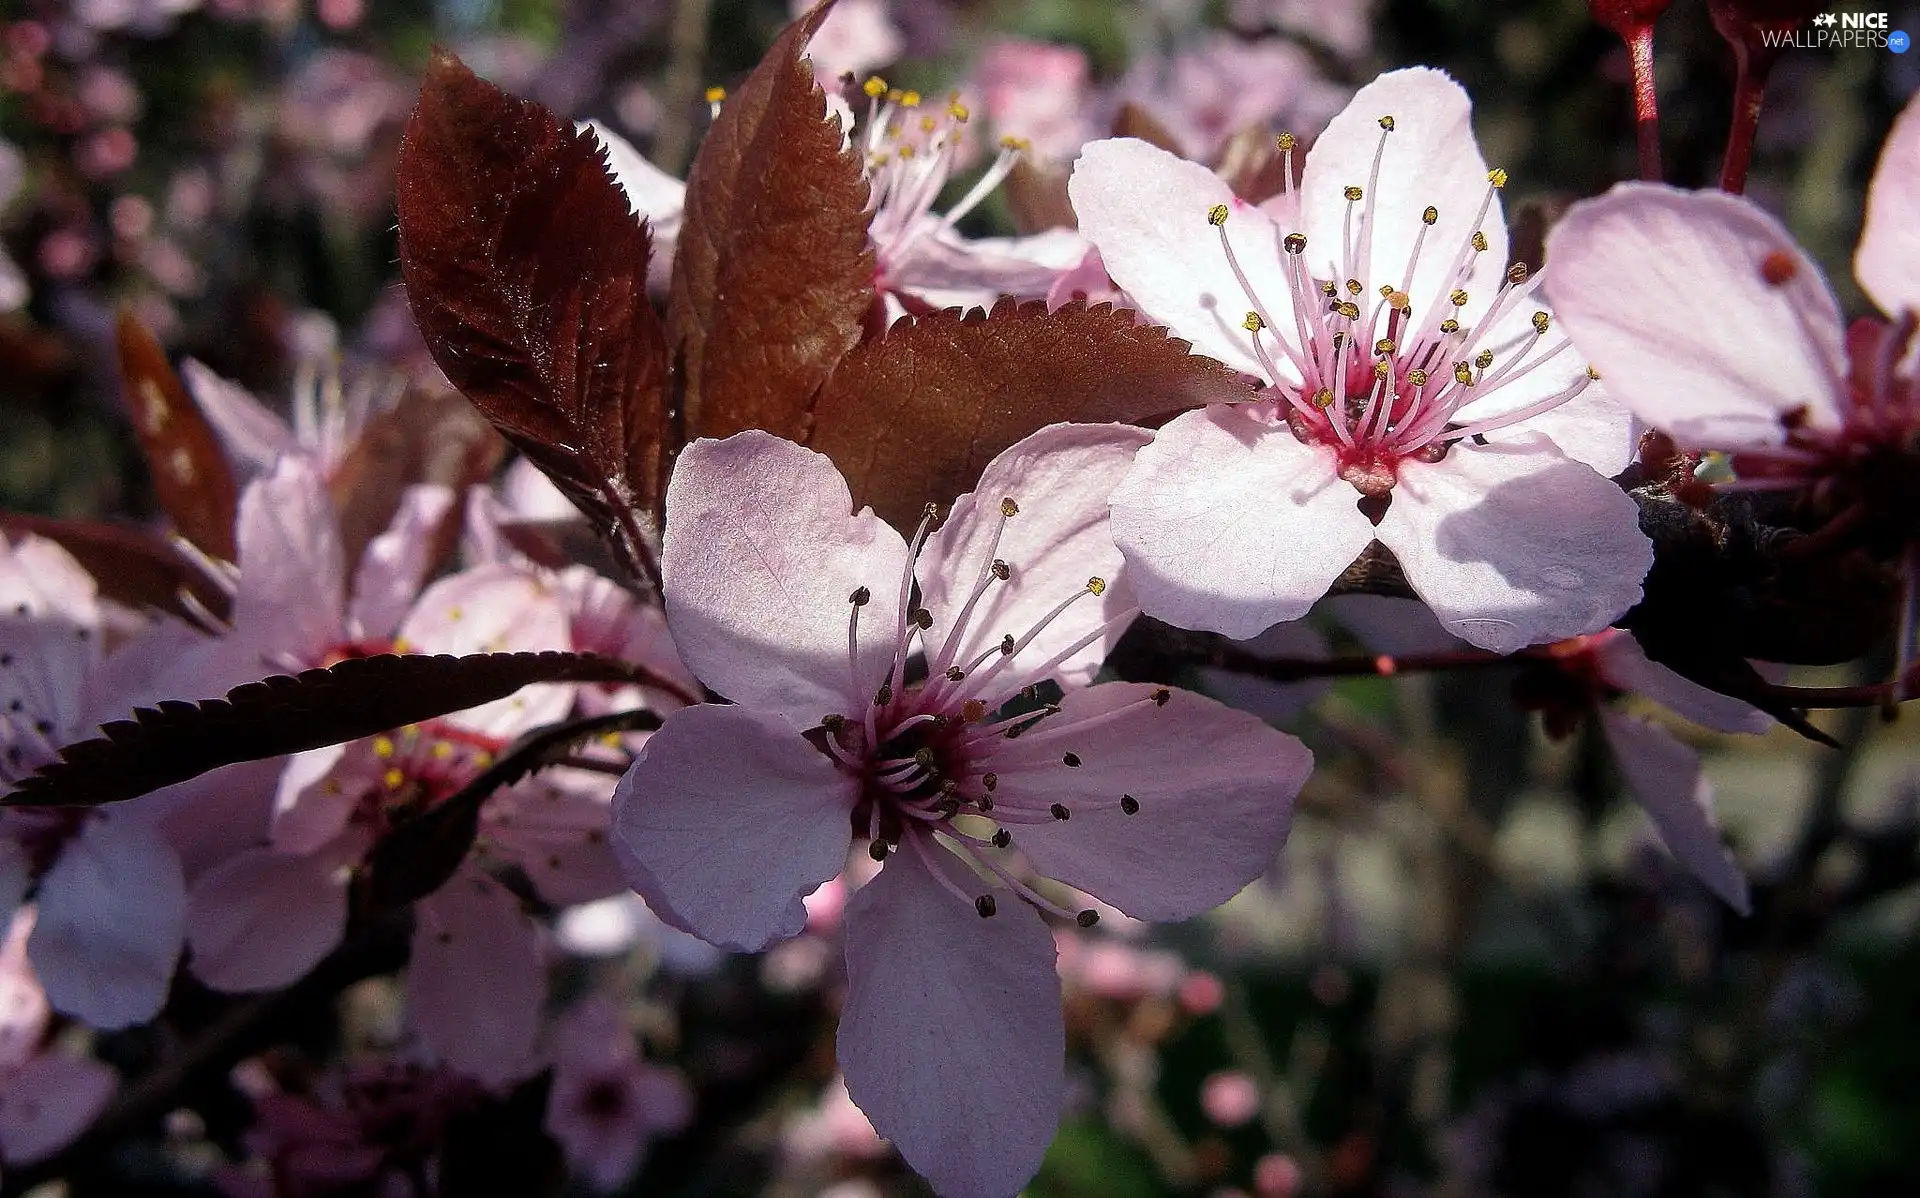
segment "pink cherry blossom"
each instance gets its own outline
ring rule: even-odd
[[[1003,38],[990,42],[980,54],[971,85],[982,97],[982,107],[995,132],[1024,141],[1042,160],[1069,160],[1093,133],[1088,113],[1091,106],[1090,65],[1085,51],[1076,46]]]
[[[119,1028],[151,1018],[164,1001],[181,943],[185,885],[179,860],[155,824],[153,805],[126,804],[104,809],[13,807],[0,812],[0,910],[9,913],[34,887],[39,913],[27,951],[55,1009],[99,1027]],[[15,544],[0,536],[0,794],[54,758],[59,746],[84,738],[93,729],[85,693],[98,662],[102,628],[94,581],[62,548],[42,538],[27,536]]]
[[[1306,50],[1283,39],[1245,40],[1217,32],[1196,45],[1168,56],[1142,56],[1119,87],[1119,98],[1138,104],[1161,124],[1191,157],[1211,161],[1235,133],[1282,121],[1314,129],[1339,111],[1350,91],[1323,78]]]
[[[1920,297],[1920,102],[1912,102],[1895,123],[1870,186],[1865,226],[1855,260],[1857,279],[1894,323],[1859,322],[1849,331],[1823,273],[1778,221],[1744,197],[1690,192],[1655,184],[1625,184],[1571,209],[1548,241],[1557,272],[1552,287],[1568,332],[1605,375],[1610,389],[1640,417],[1688,449],[1729,451],[1737,479],[1723,489],[1802,489],[1829,509],[1833,527],[1903,564],[1908,607],[1899,629],[1898,673],[1903,681],[1914,658],[1915,603],[1920,601],[1920,534],[1911,482],[1920,427],[1920,376],[1913,349]]]
[[[49,1042],[52,1026],[50,1005],[30,962],[28,945],[36,917],[33,907],[14,912],[0,952],[0,1155],[9,1165],[38,1162],[68,1144],[92,1123],[118,1088],[118,1075],[103,1063]]]
[[[890,17],[888,0],[840,0],[815,33],[808,47],[808,55],[820,84],[830,89],[845,75],[861,76],[898,58],[905,47],[904,35]],[[790,0],[789,8],[792,16],[798,18],[816,6],[819,0]]]
[[[662,917],[723,946],[752,951],[802,931],[808,916],[801,897],[838,874],[856,837],[886,866],[848,901],[844,918],[849,995],[840,1023],[839,1056],[850,1093],[881,1133],[943,1194],[1008,1194],[1032,1176],[1055,1130],[1064,1094],[1064,1036],[1053,938],[1042,916],[1093,922],[1050,899],[1035,872],[1088,892],[1141,919],[1185,919],[1226,900],[1270,865],[1312,759],[1294,739],[1191,693],[1133,684],[1085,685],[1136,611],[1106,524],[1107,494],[1146,434],[1120,426],[1053,425],[999,455],[936,532],[930,513],[908,542],[866,509],[854,513],[846,483],[826,458],[758,431],[696,442],[681,456],[668,490],[662,564],[668,623],[694,674],[736,703],[677,710],[648,742],[616,790],[616,847],[631,882]],[[1047,703],[1034,688],[1051,681],[1064,691]]]
[[[693,1095],[678,1072],[648,1064],[641,1056],[617,1005],[607,996],[595,992],[557,1017],[554,1027],[554,1075],[545,1124],[560,1144],[575,1172],[600,1191],[616,1191],[637,1171],[650,1140],[685,1128],[692,1115]]]
[[[1308,152],[1299,189],[1261,208],[1245,204],[1208,170],[1132,139],[1093,142],[1081,155],[1069,188],[1082,226],[1116,281],[1152,316],[1208,354],[1267,381],[1260,401],[1188,412],[1163,427],[1113,495],[1114,529],[1146,611],[1174,623],[1243,638],[1300,616],[1375,539],[1396,555],[1410,585],[1455,635],[1496,652],[1600,629],[1638,600],[1652,552],[1631,499],[1604,477],[1625,467],[1632,447],[1626,414],[1606,401],[1536,298],[1542,276],[1508,268],[1498,193],[1506,175],[1487,169],[1470,131],[1467,95],[1441,72],[1419,69],[1387,73],[1361,91]],[[1275,220],[1297,204],[1299,229]]]

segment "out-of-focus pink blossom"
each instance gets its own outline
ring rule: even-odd
[[[1467,95],[1444,73],[1420,69],[1387,73],[1361,91],[1309,151],[1299,191],[1258,208],[1240,201],[1213,172],[1136,140],[1092,142],[1080,157],[1069,188],[1082,227],[1115,279],[1146,311],[1203,351],[1270,384],[1258,402],[1188,412],[1163,427],[1113,494],[1113,526],[1146,611],[1176,624],[1243,638],[1302,615],[1374,539],[1394,552],[1412,588],[1457,636],[1498,652],[1600,629],[1635,602],[1653,553],[1632,500],[1608,480],[1631,455],[1628,416],[1606,400],[1535,297],[1540,277],[1506,269],[1506,237],[1497,199],[1506,174],[1488,170],[1470,131]]]
[[[833,90],[844,75],[861,76],[898,58],[905,46],[903,35],[891,19],[888,0],[841,0],[816,32],[807,49],[816,75],[824,87]],[[817,0],[790,0],[790,12],[797,18],[816,6]]]
[[[1089,64],[1085,51],[1073,46],[1002,37],[989,43],[981,54],[972,77],[972,89],[982,97],[982,108],[996,135],[1024,140],[1041,159],[1069,161],[1087,139],[1098,134],[1088,118],[1092,102]]]
[[[1179,141],[1185,153],[1196,160],[1211,161],[1233,135],[1247,128],[1277,124],[1305,129],[1321,128],[1348,101],[1349,91],[1322,78],[1308,53],[1288,41],[1273,39],[1247,41],[1216,33],[1197,46],[1163,58],[1141,58],[1119,89],[1120,98],[1139,105]]]
[[[662,564],[669,627],[694,673],[734,702],[672,712],[617,788],[616,844],[629,879],[661,916],[725,946],[756,951],[805,927],[803,896],[840,872],[856,829],[885,868],[847,903],[848,998],[838,1049],[851,1094],[912,1165],[946,1193],[995,1195],[1019,1187],[1037,1169],[1062,1109],[1064,1040],[1053,939],[1039,913],[1075,918],[1021,881],[1014,845],[1032,867],[1143,918],[1185,918],[1222,902],[1270,865],[1311,758],[1295,740],[1190,693],[1122,683],[1086,687],[1107,649],[1136,615],[1105,521],[1107,492],[1141,441],[1138,430],[1056,424],[997,456],[936,533],[925,520],[910,544],[868,510],[853,514],[846,484],[828,459],[760,432],[695,442],[681,455],[668,490]],[[1066,688],[1059,703],[1031,711],[1012,707],[1024,689],[1048,679]],[[908,685],[907,660],[924,655],[927,682]],[[1207,746],[1173,759],[1165,745]]]
[[[65,1146],[89,1126],[118,1088],[118,1076],[101,1062],[49,1043],[51,1008],[30,963],[28,945],[35,919],[34,909],[26,906],[13,914],[0,953],[0,1156],[10,1165],[35,1163]]]
[[[619,1189],[639,1168],[650,1140],[682,1130],[691,1119],[694,1097],[680,1073],[646,1063],[616,1004],[604,994],[594,993],[572,1006],[556,1020],[553,1033],[554,1076],[546,1114],[546,1127],[560,1144],[575,1172],[602,1192]]]
[[[1221,1127],[1238,1127],[1250,1122],[1259,1114],[1262,1101],[1258,1084],[1246,1073],[1236,1070],[1212,1073],[1202,1083],[1200,1098],[1202,1109],[1210,1121]]]

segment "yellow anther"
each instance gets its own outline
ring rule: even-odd
[[[453,745],[445,741],[437,741],[432,745],[431,754],[437,760],[445,760],[453,755]]]
[[[482,751],[476,754],[474,758],[474,764],[484,769],[494,763],[494,757],[490,752]]]
[[[1003,517],[1010,518],[1018,514],[1019,509],[1015,500],[1011,497],[1007,497],[1002,499],[1000,506],[1000,510]]]
[[[458,621],[464,618],[464,612],[462,607],[457,605],[449,609],[447,618],[451,621]]]
[[[1337,296],[1338,291],[1335,283],[1330,280],[1320,283],[1320,289],[1325,296],[1332,298]]]
[[[1291,152],[1296,146],[1297,142],[1295,136],[1290,132],[1284,132],[1277,135],[1276,142],[1278,150],[1284,153]]]
[[[1473,381],[1472,371],[1469,363],[1462,361],[1455,363],[1454,376],[1457,382],[1467,385],[1471,385]]]
[[[1439,214],[1436,206],[1429,206],[1424,209],[1422,216],[1423,223],[1429,226],[1434,225],[1437,221]]]
[[[1391,368],[1387,361],[1383,360],[1375,363],[1373,367],[1376,377],[1384,380],[1389,377]]]
[[[890,102],[898,103],[902,98],[904,93],[898,88],[894,88],[890,87],[886,93],[886,99]]]
[[[1426,385],[1429,379],[1428,372],[1422,369],[1416,368],[1408,372],[1407,381],[1413,387],[1421,387]]]
[[[970,119],[970,110],[963,104],[956,100],[950,102],[947,109],[948,115],[957,122],[964,123]]]
[[[1100,577],[1094,576],[1089,578],[1086,584],[1086,591],[1095,596],[1101,596],[1107,587],[1107,581]]]
[[[1404,291],[1390,290],[1385,295],[1389,307],[1403,313],[1410,311],[1410,298]]]
[[[603,732],[598,738],[599,743],[606,747],[617,748],[621,746],[621,733],[614,731]]]
[[[1537,334],[1544,334],[1548,331],[1550,323],[1549,314],[1545,311],[1536,311],[1531,318],[1531,322]]]
[[[915,157],[916,152],[914,146],[910,144],[902,144],[899,148],[897,152],[899,156],[902,160],[909,160]]]
[[[932,134],[938,127],[938,121],[931,116],[924,116],[920,122],[920,128],[923,133]]]
[[[900,103],[906,108],[918,108],[922,102],[922,95],[914,90],[907,90],[901,97]]]
[[[1480,354],[1476,356],[1474,363],[1476,367],[1483,371],[1491,367],[1494,361],[1495,356],[1491,350],[1483,350]]]
[[[1380,338],[1374,345],[1375,354],[1388,355],[1393,353],[1396,348],[1394,340],[1390,338]]]
[[[1338,301],[1333,309],[1342,317],[1349,320],[1357,320],[1360,314],[1360,310],[1357,305],[1349,301]]]
[[[1243,326],[1247,331],[1257,333],[1266,327],[1266,323],[1257,312],[1249,310],[1243,321]]]
[[[1378,294],[1383,298],[1389,298],[1394,292],[1394,287],[1390,284],[1382,284],[1378,289]]]
[[[1025,152],[1031,149],[1031,142],[1025,138],[1009,135],[999,138],[999,144],[1003,150],[1015,152]]]
[[[1504,169],[1494,168],[1488,172],[1487,177],[1490,184],[1496,189],[1504,188],[1508,180],[1508,174]]]
[[[1344,188],[1343,193],[1344,197],[1351,202],[1357,202],[1361,200],[1364,194],[1363,189],[1357,186],[1350,185]]]
[[[1316,391],[1312,397],[1313,404],[1322,409],[1330,408],[1334,401],[1334,394],[1331,389],[1323,386]]]
[[[1382,129],[1390,132],[1394,130],[1395,126],[1395,119],[1390,115],[1383,115],[1379,120],[1379,124]]]
[[[1460,331],[1460,323],[1454,319],[1450,318],[1442,321],[1439,327],[1443,334],[1451,335]]]
[[[398,789],[405,783],[405,774],[399,768],[390,768],[384,772],[382,779],[384,785],[389,789]]]
[[[720,104],[726,97],[726,88],[718,86],[713,86],[706,89],[704,94],[707,104]]]
[[[1353,279],[1346,280],[1345,286],[1348,293],[1353,296],[1357,296],[1361,294],[1364,289],[1363,285],[1357,280]]]
[[[1486,252],[1489,244],[1484,232],[1476,230],[1473,234],[1470,240],[1473,247],[1476,252]]]
[[[1469,294],[1463,289],[1456,289],[1449,294],[1449,302],[1456,307],[1462,307],[1469,302]]]
[[[1527,280],[1530,272],[1525,262],[1513,262],[1507,270],[1507,278],[1510,283],[1516,285],[1523,283]]]
[[[1586,369],[1587,376],[1590,380],[1599,381],[1601,376],[1595,367],[1589,364]]]
[[[862,87],[863,92],[870,98],[877,99],[887,94],[888,86],[883,78],[873,74],[867,78]]]
[[[1283,247],[1288,254],[1298,255],[1303,252],[1307,244],[1307,239],[1303,234],[1295,232],[1287,235],[1283,240]]]
[[[403,654],[411,652],[413,648],[412,642],[404,637],[396,637],[393,642],[392,647],[393,652],[397,654]]]
[[[1216,227],[1223,226],[1229,216],[1229,207],[1221,202],[1210,207],[1208,211],[1207,218],[1210,224]]]
[[[395,755],[396,749],[394,741],[386,736],[379,736],[374,739],[373,750],[376,757],[382,760],[389,760]]]

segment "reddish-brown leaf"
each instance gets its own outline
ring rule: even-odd
[[[134,528],[88,520],[54,518],[0,511],[0,531],[12,536],[30,533],[56,542],[95,578],[103,596],[133,608],[156,608],[186,619],[197,619],[196,607],[224,620],[228,613],[232,597],[187,560],[170,543],[151,533]]]
[[[1069,166],[1050,163],[1036,163],[1024,154],[1015,164],[1003,185],[1010,212],[1017,231],[1022,234],[1035,234],[1054,227],[1077,229],[1077,219],[1068,194]]]
[[[273,677],[234,688],[223,699],[161,702],[157,709],[138,709],[132,719],[103,725],[100,736],[63,747],[61,758],[20,782],[0,805],[86,806],[129,799],[235,762],[264,759],[348,741],[495,700],[536,682],[623,682],[651,677],[628,663],[593,655],[552,651],[468,655],[382,655],[341,661],[333,666]]]
[[[156,496],[179,533],[205,553],[229,562],[235,558],[234,528],[239,488],[216,434],[166,358],[162,346],[131,312],[122,311],[117,322],[118,360],[128,411],[148,465]]]
[[[1112,136],[1138,138],[1170,153],[1184,157],[1185,152],[1177,137],[1142,107],[1132,102],[1125,102],[1116,113],[1112,126]]]
[[[863,320],[874,301],[874,257],[868,245],[867,186],[857,157],[842,148],[842,132],[825,117],[825,99],[801,55],[827,9],[822,5],[788,27],[737,91],[726,99],[691,168],[670,293],[667,321],[687,428],[693,436],[724,436],[754,426],[797,440],[806,434],[811,401],[835,364],[861,338]]]
[[[884,337],[861,345],[849,354],[824,387],[809,444],[831,456],[849,480],[856,502],[870,504],[888,520],[908,527],[926,502],[944,502],[969,489],[991,457],[1042,426],[1061,421],[1138,421],[1212,403],[1248,399],[1252,392],[1239,375],[1211,359],[1188,354],[1188,345],[1155,326],[1137,326],[1130,311],[1074,303],[1049,314],[1040,303],[1003,300],[988,314],[951,310],[895,323]]]
[[[478,78],[449,53],[434,57],[400,149],[396,183],[401,262],[413,313],[439,366],[462,392],[616,542],[625,562],[641,572],[648,559],[639,514],[656,504],[665,481],[659,473],[668,422],[664,399],[666,353],[660,322],[645,293],[650,237],[605,167],[603,150],[590,132],[577,132],[536,103],[512,97]]]

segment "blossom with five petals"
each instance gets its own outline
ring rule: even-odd
[[[693,673],[736,705],[699,705],[670,714],[616,789],[615,844],[631,881],[661,917],[722,946],[754,951],[805,927],[803,896],[839,873],[856,837],[886,866],[849,901],[845,917],[850,994],[839,1031],[839,1059],[852,1097],[913,1166],[945,1194],[1009,1194],[1032,1176],[1053,1135],[1064,1094],[1064,1036],[1053,938],[1040,913],[1091,924],[1094,913],[1059,906],[1034,874],[1060,880],[1141,919],[1184,919],[1225,901],[1272,863],[1312,758],[1295,739],[1197,695],[1142,684],[1086,685],[1136,611],[1109,533],[1106,496],[1147,434],[1120,426],[1053,425],[999,455],[936,532],[929,515],[909,543],[868,509],[853,513],[848,487],[827,458],[758,431],[694,443],[680,458],[668,490],[662,567],[668,624]]]
[[[1419,68],[1389,73],[1360,91],[1308,152],[1299,188],[1256,208],[1241,201],[1207,169],[1128,138],[1089,144],[1069,186],[1081,224],[1115,280],[1146,312],[1203,352],[1266,380],[1259,401],[1186,413],[1164,426],[1113,495],[1114,529],[1146,611],[1176,624],[1245,637],[1302,614],[1375,539],[1396,555],[1410,585],[1456,635],[1496,652],[1600,629],[1635,602],[1652,555],[1632,500],[1606,479],[1631,458],[1627,416],[1605,399],[1535,296],[1543,276],[1506,263],[1507,240],[1498,199],[1505,172],[1489,171],[1470,132],[1467,95],[1443,73]]]

